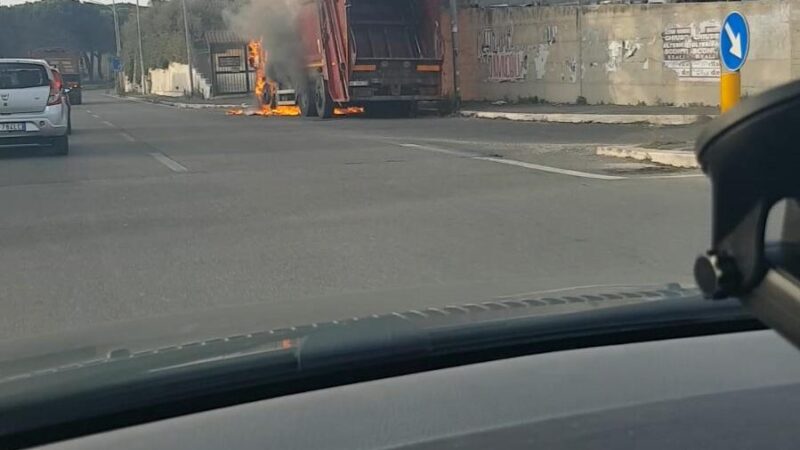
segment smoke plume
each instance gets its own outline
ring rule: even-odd
[[[228,10],[223,13],[223,18],[228,29],[232,31],[245,40],[262,39],[264,48],[268,53],[268,75],[274,80],[285,85],[297,86],[305,77],[303,66],[303,52],[296,24],[296,20],[302,0],[251,0],[233,11]]]

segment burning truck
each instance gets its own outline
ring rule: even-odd
[[[268,65],[268,54],[264,49],[262,39],[249,41],[247,47],[248,66],[253,68],[255,77],[254,84],[254,93],[257,107],[250,109],[235,109],[227,111],[229,115],[289,116],[300,116],[300,109],[296,105],[296,95],[294,89],[279,89],[279,83],[267,75]]]
[[[270,59],[270,48],[263,49],[260,40],[251,41],[249,47],[250,58],[256,71],[256,94],[259,104],[258,113],[264,115],[298,115],[324,118],[363,111],[413,115],[422,101],[440,108],[445,106],[442,90],[442,66],[444,52],[440,22],[440,0],[301,0],[295,26],[298,37],[298,69],[277,67]]]

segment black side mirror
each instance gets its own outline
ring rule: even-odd
[[[712,211],[713,220],[711,249],[695,262],[695,278],[707,297],[717,299],[734,296],[740,298],[757,317],[800,346],[800,202],[800,82],[794,82],[749,99],[708,125],[696,142],[697,156],[703,170],[711,180],[713,200]],[[784,199],[789,199],[781,242],[765,244],[765,232],[768,215],[775,204]]]

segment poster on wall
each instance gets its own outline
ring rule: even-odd
[[[669,25],[662,34],[664,67],[677,73],[678,78],[682,81],[717,82],[720,75],[720,64],[718,55],[720,23],[714,19],[697,24],[693,23],[688,25]]]

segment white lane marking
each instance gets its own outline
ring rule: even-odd
[[[603,143],[585,142],[563,143],[541,143],[519,142],[480,140],[469,140],[442,138],[437,138],[415,137],[414,141],[434,145],[439,144],[459,146],[490,146],[525,149],[538,148],[556,149],[561,148],[590,147],[594,148],[599,146],[608,145]],[[385,142],[392,141],[397,138],[394,136],[377,136]],[[409,144],[413,146],[418,144]]]
[[[101,119],[100,118],[99,116],[94,114],[90,114],[93,118],[97,119]]]
[[[92,114],[92,111],[88,109],[86,111],[87,113]]]
[[[123,132],[119,132],[123,139],[124,139],[129,142],[136,142],[136,139],[127,133]]]
[[[472,153],[450,150],[427,146],[409,143],[401,143],[400,146],[408,148],[414,148],[453,156],[469,158],[473,158],[477,156],[476,154]]]
[[[174,172],[179,173],[185,173],[189,171],[186,167],[162,153],[158,152],[154,152],[149,154],[151,156]]]
[[[107,121],[103,121],[100,123],[102,123],[110,127],[114,127],[115,126],[111,123]]]
[[[479,156],[473,153],[449,150],[434,147],[408,143],[401,143],[400,146],[408,148],[413,148],[438,153],[467,158],[475,160],[484,161],[514,166],[545,172],[583,178],[603,180],[619,180],[626,179],[626,177],[597,174],[553,167],[529,163],[518,160]]]
[[[551,173],[583,178],[603,180],[620,180],[625,179],[628,177],[614,176],[590,173],[535,164],[515,160],[489,157],[474,157],[473,159],[492,162],[531,169]]]

